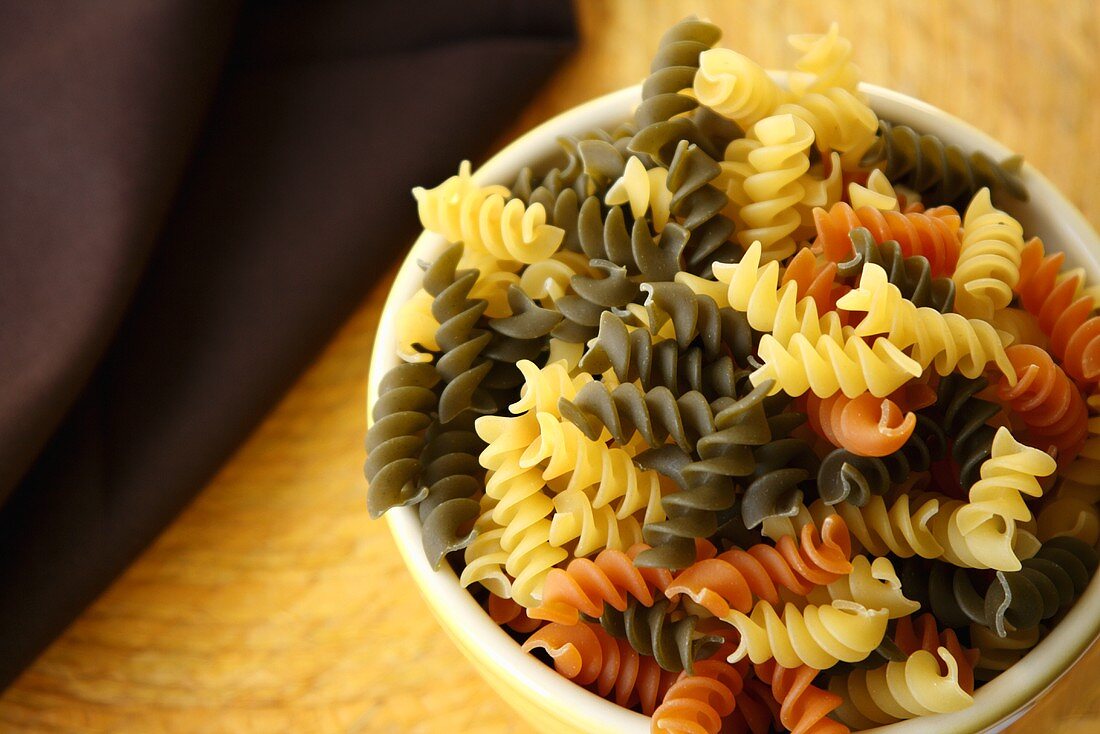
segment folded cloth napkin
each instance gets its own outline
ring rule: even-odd
[[[416,220],[410,187],[444,179],[461,159],[481,157],[575,42],[570,2],[405,0],[210,3],[97,0],[78,4],[8,3],[0,11],[0,589],[0,687],[4,686],[165,526],[261,417],[412,239]]]

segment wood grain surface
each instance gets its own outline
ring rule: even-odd
[[[379,283],[313,366],[181,517],[0,698],[0,730],[56,732],[521,732],[527,729],[472,671],[435,625],[403,568],[384,524],[368,520],[361,472],[367,359],[389,278]],[[785,33],[824,30],[833,18],[856,44],[856,58],[867,80],[920,97],[984,129],[1024,155],[1067,193],[1093,223],[1100,225],[1100,188],[1094,183],[1100,130],[1100,13],[1095,1],[825,2],[819,0],[692,2],[579,2],[581,46],[501,141],[593,96],[639,81],[664,29],[689,12],[710,18],[727,32],[723,41],[770,67],[790,65]],[[1100,650],[1095,650],[1012,731],[1100,732]]]

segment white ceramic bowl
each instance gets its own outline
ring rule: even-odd
[[[392,534],[411,574],[441,625],[490,683],[539,730],[556,734],[565,732],[643,734],[649,731],[649,719],[606,701],[563,678],[528,654],[494,623],[460,585],[449,567],[434,572],[425,559],[416,512],[402,507],[387,514]],[[1060,624],[1018,664],[976,692],[974,705],[959,713],[920,718],[873,730],[885,734],[945,734],[999,730],[1017,718],[1083,654],[1100,630],[1100,574]],[[557,136],[576,134],[598,127],[609,129],[628,119],[640,96],[638,87],[617,91],[566,111],[517,139],[476,171],[477,182],[510,184],[523,166],[548,163],[558,155]],[[1030,194],[1030,202],[1011,208],[1029,235],[1041,235],[1050,247],[1064,250],[1071,265],[1083,266],[1094,283],[1100,280],[1100,238],[1087,221],[1044,176],[1025,163],[1022,174]],[[933,134],[966,150],[982,150],[999,160],[1012,152],[972,126],[928,104],[887,89],[863,85],[878,116]],[[398,275],[384,309],[373,352],[369,378],[368,413],[382,375],[397,363],[395,326],[397,310],[420,286],[421,273],[416,260],[432,258],[446,245],[440,237],[426,232],[415,242]]]

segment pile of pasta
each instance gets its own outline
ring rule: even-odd
[[[559,672],[599,695],[653,717],[654,732],[839,732],[965,708],[977,687],[1018,661],[1068,610],[1095,572],[1100,531],[1100,319],[1084,277],[1000,207],[1026,198],[1017,160],[1000,162],[876,117],[861,90],[849,43],[837,31],[789,38],[800,57],[782,87],[751,59],[716,45],[721,32],[709,23],[689,17],[665,34],[630,123],[563,139],[559,167],[523,171],[512,187],[477,183],[467,163],[436,188],[414,190],[423,227],[452,243],[424,268],[423,286],[399,314],[400,364],[383,377],[367,439],[370,512],[415,505],[431,563],[450,562],[493,619]]]

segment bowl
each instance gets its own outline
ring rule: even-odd
[[[484,612],[446,564],[440,571],[432,570],[422,549],[420,525],[414,510],[408,507],[391,510],[386,516],[395,541],[414,580],[441,626],[488,683],[538,731],[554,734],[644,734],[649,731],[650,719],[609,702],[565,679],[526,652]],[[1024,714],[1042,693],[1082,656],[1100,631],[1100,573],[1060,624],[1016,665],[977,691],[973,706],[956,713],[924,717],[873,729],[882,734],[944,734],[1000,730]],[[639,86],[616,91],[566,111],[520,137],[497,154],[474,174],[479,184],[510,184],[523,166],[549,163],[557,156],[557,136],[580,133],[598,127],[610,129],[628,119],[639,98]],[[1041,174],[1025,163],[1021,175],[1030,192],[1030,201],[1007,209],[1021,221],[1028,235],[1039,234],[1056,249],[1065,250],[1070,266],[1082,266],[1094,282],[1100,279],[1100,237],[1076,208]],[[887,89],[864,84],[863,88],[878,116],[935,135],[968,151],[981,150],[1000,160],[1012,152],[978,129],[926,103]],[[396,316],[399,308],[420,287],[421,272],[416,261],[435,257],[447,243],[439,236],[425,232],[417,239],[401,267],[384,307],[373,350],[368,389],[368,416],[382,376],[399,361],[396,355]]]

